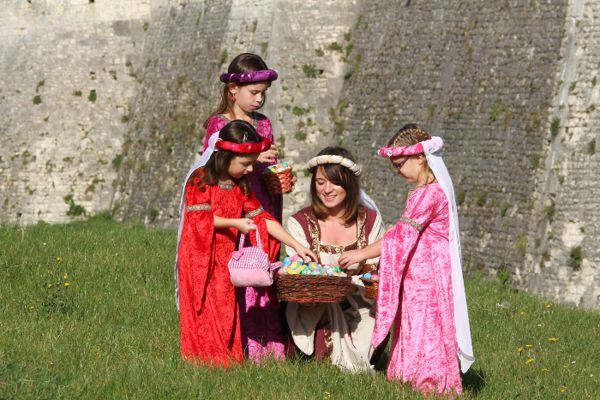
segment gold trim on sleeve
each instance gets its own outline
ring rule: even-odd
[[[211,205],[207,203],[202,203],[204,204],[199,204],[191,205],[187,206],[187,210],[188,212],[197,211],[207,211],[211,210]]]
[[[423,226],[414,220],[411,219],[406,217],[402,217],[398,220],[401,222],[404,222],[410,225],[414,228],[420,232],[423,230]]]
[[[264,211],[263,207],[260,207],[256,209],[245,214],[244,213],[244,218],[252,218],[260,214]]]

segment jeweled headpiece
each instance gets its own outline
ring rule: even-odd
[[[343,157],[339,155],[321,155],[315,157],[308,161],[306,168],[311,169],[319,165],[326,164],[339,164],[349,169],[355,176],[359,176],[361,174],[362,168],[357,164],[353,161],[347,158]]]
[[[262,142],[242,143],[236,143],[219,139],[215,143],[214,149],[219,150],[223,150],[230,151],[236,153],[250,154],[255,153],[259,153],[268,150],[271,146],[271,142],[268,138],[263,138]]]
[[[409,156],[426,153],[426,152],[435,153],[443,147],[443,140],[439,137],[430,137],[428,140],[422,141],[410,146],[386,147],[381,147],[378,151],[378,155],[385,157]]]
[[[225,83],[233,82],[236,83],[247,83],[267,81],[274,81],[278,79],[278,74],[275,70],[269,69],[261,70],[244,72],[240,73],[233,73],[225,72],[220,75],[220,80]]]

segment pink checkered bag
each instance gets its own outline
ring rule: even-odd
[[[256,231],[257,246],[244,247],[245,238],[245,234],[241,234],[237,252],[234,251],[228,265],[232,284],[237,287],[263,287],[273,285],[273,275],[272,270],[278,268],[281,264],[280,262],[272,264],[270,262],[267,253],[263,251],[258,230]]]

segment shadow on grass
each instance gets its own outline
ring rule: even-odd
[[[474,395],[478,395],[485,385],[485,372],[480,369],[475,369],[471,368],[467,373],[463,375],[462,379],[462,383],[463,389],[470,392]]]

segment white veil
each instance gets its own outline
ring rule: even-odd
[[[453,289],[455,322],[458,346],[458,353],[462,372],[465,373],[474,361],[469,321],[461,262],[461,253],[459,223],[452,180],[451,179],[442,157],[443,140],[439,137],[431,137],[433,138],[422,143],[428,164],[447,197],[448,203],[450,220],[449,229],[449,237],[452,272],[452,285]]]
[[[193,164],[193,165],[186,175],[182,190],[179,215],[180,215],[178,229],[177,240],[176,257],[174,270],[175,284],[175,296],[177,309],[179,312],[179,297],[178,274],[178,258],[179,246],[185,214],[185,192],[187,183],[193,172],[207,163],[214,151],[219,151],[215,147],[217,140],[219,140],[219,132],[216,132],[210,137],[207,149],[202,154],[199,160]]]

